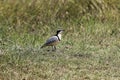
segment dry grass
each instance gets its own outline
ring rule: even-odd
[[[120,78],[120,63],[119,65],[120,59],[120,22],[119,7],[118,3],[120,2],[119,0],[111,0],[107,1],[105,0],[101,0],[102,4],[97,0],[93,1],[93,0],[88,1],[82,0],[80,3],[76,0],[56,0],[58,1],[52,0],[49,1],[45,0],[31,0],[25,1],[15,0],[17,1],[11,0],[0,1],[0,80],[119,80]],[[43,48],[45,49],[40,49],[40,47],[48,37],[52,35],[59,28],[65,29],[61,43],[57,47],[57,51],[54,52],[50,51],[48,52],[49,47]],[[85,6],[81,6],[83,2]],[[63,5],[63,1],[65,1]]]

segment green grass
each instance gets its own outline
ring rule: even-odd
[[[44,0],[15,0],[1,0],[0,3],[0,80],[120,80],[120,22],[120,9],[119,0],[82,0],[48,0],[50,1]],[[57,46],[57,51],[54,52],[50,51],[46,51],[51,47],[45,47],[47,48],[40,49],[41,46],[45,41],[47,39],[56,32],[57,29],[65,29],[65,32],[63,34],[62,40]]]
[[[11,34],[3,32],[7,30],[7,26],[4,26],[4,29],[1,25],[1,38],[0,43],[1,41],[0,52],[0,79],[3,80],[102,80],[100,79],[107,80],[119,80],[120,78],[120,63],[119,65],[120,59],[120,32],[120,28],[118,24],[108,23],[95,22],[89,21],[89,22],[83,25],[75,24],[75,23],[69,26],[70,27],[64,27],[70,25],[65,23],[63,27],[66,31],[63,33],[63,37],[61,42],[57,47],[57,51],[54,52],[50,51],[46,51],[51,48],[47,47],[43,49],[40,49],[40,47],[49,36],[54,33],[55,30],[50,30],[48,27],[48,33],[42,34],[38,31],[37,30],[30,33],[25,32],[23,33],[11,31]],[[53,27],[50,25],[46,25],[51,28]],[[56,26],[59,24],[55,24]]]

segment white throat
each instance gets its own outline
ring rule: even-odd
[[[59,34],[58,33],[58,37],[61,41],[61,36],[63,35]]]

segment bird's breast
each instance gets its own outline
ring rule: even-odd
[[[58,37],[61,41],[61,34],[58,34]]]

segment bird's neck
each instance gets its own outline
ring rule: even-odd
[[[61,34],[56,34],[57,38],[58,36],[59,42],[61,39]]]

